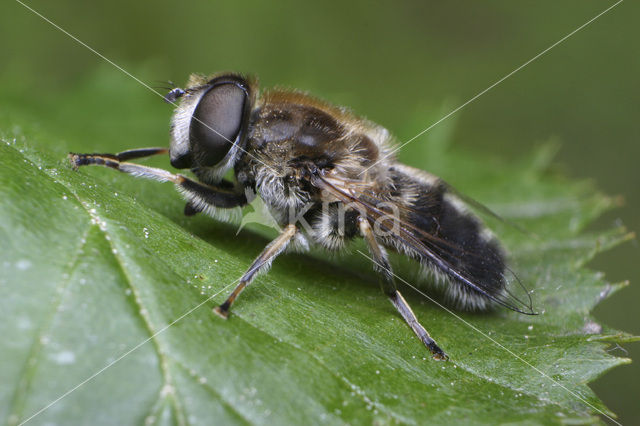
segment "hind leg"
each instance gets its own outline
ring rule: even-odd
[[[403,318],[422,342],[431,352],[434,359],[441,360],[447,360],[448,356],[437,344],[434,340],[420,323],[409,305],[401,294],[396,288],[393,274],[386,251],[378,243],[368,221],[364,218],[360,217],[358,220],[361,233],[367,244],[374,264],[374,268],[380,275],[382,289]]]

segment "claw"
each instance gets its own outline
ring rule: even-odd
[[[213,311],[214,313],[223,319],[227,319],[229,314],[228,310],[223,309],[221,306],[218,306],[213,309]]]
[[[449,359],[448,355],[445,353],[441,351],[438,353],[434,353],[432,356],[433,359],[439,361],[448,361]]]

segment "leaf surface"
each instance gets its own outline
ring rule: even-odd
[[[5,96],[6,112],[0,116],[3,142],[0,148],[0,257],[0,335],[0,418],[13,425],[33,417],[32,424],[58,423],[65,424],[246,424],[497,423],[597,422],[597,409],[612,415],[586,384],[607,370],[630,361],[607,354],[608,344],[633,337],[596,323],[589,313],[594,305],[624,285],[607,283],[602,275],[583,266],[597,253],[631,237],[622,228],[586,233],[584,227],[615,202],[583,182],[572,182],[546,172],[546,152],[511,165],[445,147],[446,129],[432,137],[438,144],[430,157],[428,143],[408,147],[406,158],[425,158],[413,164],[445,177],[459,189],[536,234],[537,238],[486,218],[509,250],[512,268],[532,292],[539,316],[531,317],[504,310],[491,314],[450,314],[407,287],[402,290],[420,320],[452,358],[449,362],[435,362],[381,293],[369,264],[355,252],[338,260],[320,254],[283,256],[243,293],[228,322],[213,316],[210,309],[222,301],[245,269],[268,241],[265,230],[236,232],[236,228],[204,217],[183,218],[183,202],[168,184],[141,181],[99,167],[72,171],[65,158],[67,150],[115,152],[128,148],[160,145],[157,127],[164,125],[155,100],[138,96],[137,88],[113,94],[114,81],[98,76],[48,112]],[[413,283],[406,260],[394,258],[397,272]],[[152,165],[169,168],[167,160],[154,159]],[[127,105],[122,111],[108,110],[112,105]],[[87,143],[82,133],[96,135]],[[154,129],[146,137],[145,125]],[[127,119],[133,110],[137,119]]]

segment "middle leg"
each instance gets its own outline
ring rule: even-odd
[[[225,319],[228,317],[230,307],[238,296],[244,289],[255,277],[259,273],[267,269],[275,258],[284,251],[297,232],[297,227],[293,224],[288,224],[278,237],[266,246],[262,253],[257,257],[249,268],[241,278],[239,283],[224,303],[214,309],[214,313]]]

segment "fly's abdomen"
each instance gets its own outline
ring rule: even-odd
[[[445,194],[439,219],[439,227],[432,242],[424,239],[425,244],[431,246],[457,271],[458,271],[478,287],[474,288],[468,283],[463,281],[449,273],[450,280],[445,291],[454,304],[461,308],[475,310],[487,309],[490,296],[500,296],[505,288],[504,272],[505,268],[504,255],[498,242],[477,218],[459,206],[459,201],[451,195]]]
[[[443,284],[446,297],[452,304],[461,309],[474,310],[483,310],[491,307],[491,299],[500,298],[505,288],[505,257],[498,241],[488,229],[466,207],[462,201],[448,191],[446,186],[443,182],[428,175],[414,175],[410,172],[416,169],[407,168],[397,175],[402,184],[395,187],[406,189],[401,195],[409,205],[405,218],[411,232],[423,244],[423,250],[413,250],[414,254],[427,269],[432,272],[436,282]]]

